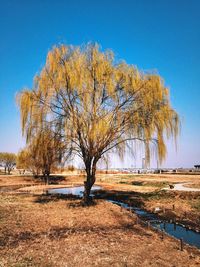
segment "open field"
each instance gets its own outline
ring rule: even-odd
[[[42,194],[46,186],[42,185],[42,181],[31,177],[2,176],[0,178],[0,266],[18,267],[33,266],[134,266],[200,266],[200,250],[186,246],[184,251],[180,251],[179,243],[172,238],[166,237],[162,240],[160,234],[136,223],[136,215],[132,215],[127,211],[121,212],[119,207],[102,199],[96,200],[96,205],[88,207],[83,207],[79,198],[51,196]],[[186,175],[182,176],[174,175],[152,175],[148,177],[144,175],[137,176],[129,175],[98,175],[97,183],[103,187],[105,194],[128,196],[128,200],[135,204],[140,205],[148,209],[152,209],[157,206],[169,208],[175,203],[175,210],[168,215],[178,216],[187,211],[187,220],[190,221],[190,215],[197,222],[200,211],[197,207],[200,199],[200,193],[164,192],[158,192],[164,184],[190,181],[196,184],[200,183],[200,176]],[[65,177],[53,178],[53,184],[47,187],[64,187],[83,183],[83,177],[76,175],[69,175]]]
[[[98,176],[98,181],[100,181],[104,183],[107,183],[116,187],[120,184],[120,188],[122,184],[131,186],[127,187],[130,190],[134,189],[134,191],[137,190],[141,192],[152,191],[154,191],[156,186],[158,189],[165,187],[169,184],[182,183],[191,183],[191,187],[200,187],[200,174],[198,173],[184,174],[179,173],[175,174],[107,174],[103,174]]]

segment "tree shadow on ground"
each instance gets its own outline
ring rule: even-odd
[[[96,199],[100,199],[111,200],[122,202],[140,208],[144,207],[144,199],[143,201],[144,194],[132,191],[128,191],[112,190],[99,190],[94,193]]]
[[[145,201],[153,199],[158,200],[160,199],[172,197],[168,193],[160,191],[156,191],[148,193],[143,193],[131,191],[109,190],[99,189],[101,190],[95,190],[93,193],[93,197],[91,197],[91,200],[89,205],[85,205],[85,206],[89,206],[96,205],[96,200],[101,199],[106,200],[110,200],[122,202],[135,207],[145,209]],[[84,206],[84,204],[82,200],[82,197],[76,195],[70,194],[51,194],[47,192],[47,194],[39,195],[35,201],[37,203],[43,204],[48,203],[52,201],[67,200],[79,200],[79,203],[76,201],[69,203],[70,207],[74,207],[75,208],[80,206]]]
[[[118,215],[120,219],[118,225],[101,226],[79,225],[73,227],[65,226],[61,227],[57,226],[52,227],[48,230],[36,232],[28,231],[22,231],[18,233],[8,232],[3,234],[5,235],[0,238],[0,248],[6,248],[4,247],[14,248],[18,247],[21,243],[26,242],[34,241],[37,239],[48,238],[51,240],[57,240],[68,237],[71,235],[78,235],[83,236],[87,235],[92,235],[94,234],[103,237],[101,238],[109,239],[109,234],[116,233],[117,230],[123,233],[131,233],[131,234],[147,236],[148,237],[153,235],[146,231],[145,228],[138,227],[138,225],[133,222],[128,222],[120,218],[123,217]]]
[[[37,203],[41,204],[45,204],[51,202],[55,202],[61,200],[78,200],[82,199],[78,196],[70,194],[47,194],[49,193],[46,194],[38,195],[34,202]]]
[[[175,196],[173,192],[169,192],[158,190],[151,192],[144,193],[131,191],[109,190],[103,190],[103,189],[93,193],[95,194],[95,198],[100,199],[110,200],[119,201],[126,203],[129,205],[134,206],[140,208],[144,208],[145,204],[145,201],[152,200],[157,200],[173,198]]]
[[[95,200],[96,199],[91,198],[91,201],[87,204],[84,203],[82,197],[76,195],[70,194],[43,194],[37,196],[34,202],[37,203],[41,204],[45,204],[51,202],[56,202],[62,200],[64,200],[71,201],[66,203],[67,207],[71,208],[86,207],[94,206],[97,204]]]
[[[96,204],[96,200],[100,199],[107,200],[111,200],[118,201],[129,204],[136,207],[143,208],[144,206],[144,199],[143,201],[144,196],[145,195],[140,193],[127,191],[111,190],[104,190],[100,189],[102,190],[95,190],[93,193],[93,197],[91,197],[91,199],[90,204],[85,206],[91,206]],[[77,204],[77,201],[73,202],[75,203],[70,203],[71,208],[72,207],[83,206],[82,197],[78,196],[79,195],[67,194],[51,194],[47,192],[46,194],[38,195],[35,201],[37,203],[43,204],[48,203],[52,201],[67,200],[79,200],[80,204]]]
[[[58,184],[63,181],[67,181],[65,176],[59,175],[50,175],[49,178],[49,184]],[[38,175],[40,176],[33,176],[33,179],[38,182],[44,182],[45,184],[46,178],[42,175]]]

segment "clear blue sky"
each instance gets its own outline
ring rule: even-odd
[[[164,166],[190,167],[195,163],[200,163],[200,38],[200,1],[196,0],[136,0],[103,0],[99,1],[83,0],[64,1],[60,0],[25,0],[0,0],[0,7],[0,130],[0,151],[17,152],[23,145],[20,129],[20,118],[15,102],[15,96],[17,91],[24,87],[31,87],[34,75],[42,68],[48,51],[55,44],[62,43],[78,45],[90,41],[99,42],[103,49],[110,48],[114,51],[119,59],[124,59],[129,63],[137,65],[141,70],[157,70],[165,80],[170,89],[172,104],[179,113],[182,120],[182,129],[178,144],[178,149],[176,153],[172,143],[168,143],[168,155]],[[130,158],[124,161],[124,166],[131,166]],[[141,162],[140,155],[138,161]]]

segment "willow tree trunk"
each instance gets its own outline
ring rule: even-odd
[[[91,164],[86,165],[86,172],[87,176],[86,177],[86,181],[84,183],[84,191],[83,200],[84,204],[88,205],[89,204],[92,202],[92,199],[90,195],[92,186],[94,185],[96,178],[95,179],[96,169],[96,163],[93,163],[92,167]]]
[[[49,185],[50,173],[50,168],[51,167],[47,166],[43,169],[43,175],[44,183],[47,185]]]
[[[44,178],[46,186],[47,185],[49,185],[50,172],[49,171],[45,171]]]
[[[49,185],[49,174],[47,172],[46,177],[46,185]]]

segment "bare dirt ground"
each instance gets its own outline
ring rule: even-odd
[[[172,238],[166,237],[162,240],[160,234],[153,231],[136,223],[136,216],[131,214],[127,211],[121,212],[119,207],[104,200],[96,200],[96,205],[88,207],[82,207],[80,199],[43,195],[41,194],[44,187],[41,182],[29,177],[0,176],[0,266],[5,267],[46,266],[44,267],[56,266],[139,266],[181,266],[200,266],[200,250],[193,248],[185,247],[184,251],[180,251],[180,244]],[[56,184],[49,187],[71,186],[73,184],[79,184],[83,182],[83,177],[77,176],[67,176],[66,179],[62,179]],[[114,182],[102,181],[102,176],[97,179],[98,183],[106,186],[115,191],[118,186],[126,186],[131,187],[131,185],[119,184]],[[143,204],[152,206],[155,202],[159,201],[163,204],[163,199],[159,196],[157,200],[154,199],[154,192],[153,191],[144,194],[152,194],[152,200],[148,198]],[[128,188],[120,188],[124,193]],[[154,191],[159,188],[154,185]]]

